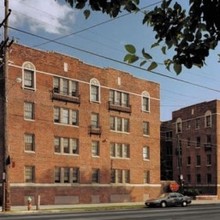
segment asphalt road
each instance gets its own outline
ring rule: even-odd
[[[127,210],[109,211],[87,212],[77,212],[49,213],[25,214],[0,214],[0,220],[205,220],[209,219],[214,220],[220,220],[220,204],[215,204],[213,205],[197,205],[185,207],[161,208],[146,208]]]

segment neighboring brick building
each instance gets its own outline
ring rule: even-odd
[[[179,181],[180,175],[185,189],[195,189],[199,190],[201,194],[210,194],[217,195],[220,199],[220,153],[219,149],[220,143],[220,101],[214,99],[213,101],[205,102],[186,107],[173,112],[171,121],[169,121],[172,125],[172,134],[173,156],[173,174],[174,180]],[[168,126],[167,135],[164,136],[170,136],[170,126]],[[170,146],[170,141],[166,142],[161,148],[165,148],[168,143]],[[169,122],[165,122],[161,124],[165,128]]]
[[[41,198],[41,204],[106,203],[106,202],[143,201],[147,198],[158,195],[161,189],[160,180],[160,105],[159,84],[137,78],[127,73],[109,68],[100,68],[89,65],[71,57],[53,52],[43,51],[15,44],[10,47],[9,60],[9,70],[7,98],[8,102],[8,144],[11,161],[9,169],[10,179],[11,205],[25,205],[28,196],[31,196],[35,204],[38,194]],[[0,148],[2,153],[3,139],[3,126],[1,126],[1,144]],[[23,80],[21,84],[15,83],[19,77]],[[3,123],[2,116],[0,122]]]

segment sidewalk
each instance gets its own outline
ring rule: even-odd
[[[71,210],[80,211],[84,210],[89,211],[96,209],[111,209],[124,208],[128,209],[132,207],[133,208],[145,207],[144,202],[129,202],[127,203],[109,203],[89,204],[83,204],[63,205],[41,205],[37,211],[37,206],[32,206],[31,210],[29,211],[28,212],[27,206],[12,206],[11,208],[11,212],[17,212],[15,213],[22,212],[20,213],[31,212],[55,212],[66,211]],[[215,204],[220,204],[220,200],[192,200],[191,206],[192,205],[196,205]]]

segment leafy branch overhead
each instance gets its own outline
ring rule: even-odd
[[[174,70],[178,75],[182,70],[183,66],[190,69],[194,66],[203,67],[206,59],[209,55],[210,51],[216,48],[220,39],[220,0],[188,0],[189,4],[189,10],[187,11],[178,3],[174,0],[163,0],[159,6],[157,6],[152,10],[144,12],[143,23],[151,27],[155,33],[155,43],[150,47],[161,46],[161,53],[166,55],[167,51],[172,49],[174,55],[168,59],[164,60],[164,64],[169,71],[172,65]],[[66,0],[71,6],[80,9],[85,9],[84,14],[87,19],[90,15],[90,9],[93,11],[100,11],[107,14],[111,17],[117,17],[120,12],[124,10],[130,12],[134,12],[138,11],[139,0]],[[150,54],[146,53],[144,49],[142,49],[142,53],[138,56],[134,45],[129,44],[124,46],[127,52],[123,60],[131,64],[140,60],[140,66],[148,65],[148,70],[152,70],[158,66],[158,65],[153,59]]]

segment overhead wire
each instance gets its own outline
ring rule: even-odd
[[[91,26],[78,31],[73,32],[69,34],[59,37],[55,38],[52,40],[48,40],[48,41],[37,45],[33,45],[33,47],[38,47],[46,44],[52,42],[63,39],[67,37],[81,33],[97,27],[111,22],[123,17],[127,16],[131,14],[130,12],[123,14],[116,17],[117,18],[109,19],[107,20],[96,24]],[[143,7],[140,9],[138,10],[140,11],[158,4],[162,2],[163,1],[159,1],[154,3],[153,3]]]
[[[100,58],[108,60],[114,62],[131,67],[132,67],[136,69],[147,71],[156,75],[177,81],[183,83],[197,87],[220,93],[220,90],[209,87],[202,85],[196,83],[190,82],[186,80],[173,77],[174,76],[165,75],[157,71],[152,70],[150,71],[144,68],[127,63],[123,61],[119,61],[119,60],[102,55],[99,54],[94,52],[79,48],[76,47],[71,45],[60,42],[58,42],[55,40],[50,39],[46,37],[41,36],[36,34],[31,33],[27,31],[21,30],[17,28],[10,26],[9,27],[10,29],[23,33],[29,35],[45,40],[52,42],[56,44],[70,48],[78,51],[92,55]]]

